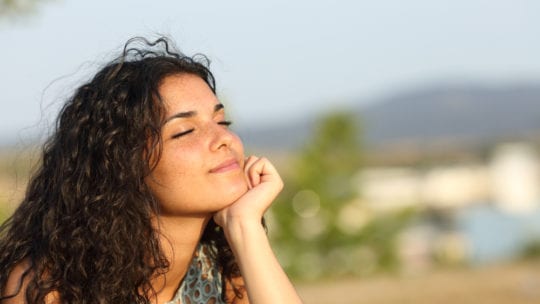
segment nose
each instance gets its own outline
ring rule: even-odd
[[[232,131],[225,126],[220,125],[216,125],[213,129],[213,134],[212,139],[210,145],[210,150],[215,151],[225,148],[231,148],[232,146],[238,138]]]

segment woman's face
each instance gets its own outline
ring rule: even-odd
[[[206,215],[217,211],[229,205],[247,191],[247,184],[243,170],[244,160],[243,147],[239,137],[228,129],[224,108],[206,83],[200,77],[189,74],[182,74],[165,77],[160,87],[159,91],[165,103],[166,118],[161,131],[163,142],[162,154],[156,167],[146,179],[147,184],[159,201],[163,215],[183,216]]]

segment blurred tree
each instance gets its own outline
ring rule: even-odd
[[[520,251],[520,256],[522,259],[531,260],[540,259],[540,239],[536,238],[533,238],[526,243]]]
[[[292,165],[291,176],[284,176],[286,186],[282,194],[272,209],[278,227],[273,239],[288,271],[294,275],[302,277],[315,277],[328,273],[326,266],[331,267],[326,259],[335,249],[347,244],[348,240],[339,229],[336,223],[339,219],[339,213],[343,206],[357,196],[356,190],[352,183],[352,177],[359,170],[361,161],[361,149],[359,131],[359,127],[354,116],[344,112],[335,112],[320,118],[316,123],[313,136],[299,153]],[[309,265],[314,263],[318,265]]]
[[[408,212],[374,217],[359,198],[358,187],[353,179],[361,167],[362,159],[361,130],[357,117],[347,112],[335,112],[322,117],[317,121],[313,135],[291,164],[290,176],[283,176],[286,187],[271,210],[269,223],[271,235],[276,251],[288,273],[297,278],[313,279],[323,277],[366,273],[382,269],[392,269],[397,263],[395,244],[395,237],[408,218]]]
[[[315,188],[321,197],[327,198],[330,201],[344,201],[352,198],[355,193],[350,184],[351,177],[356,173],[360,166],[361,153],[359,137],[355,117],[347,113],[332,113],[320,120],[316,127],[315,134],[310,143],[303,150],[297,164],[297,171],[302,173],[296,175],[296,182],[301,186]]]
[[[2,18],[17,16],[30,13],[30,12],[34,12],[38,4],[46,1],[42,0],[0,0],[0,19],[4,19]]]

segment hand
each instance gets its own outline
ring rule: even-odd
[[[277,260],[271,248],[266,233],[261,224],[261,218],[283,187],[283,183],[275,168],[267,159],[252,156],[246,159],[244,170],[248,186],[247,192],[227,207],[217,212],[214,216],[214,221],[223,228],[227,240],[239,266],[243,283],[247,296],[239,302],[246,303],[302,303],[293,286]]]
[[[270,162],[269,160],[263,157],[249,156],[244,163],[244,170],[248,186],[248,191],[229,206],[217,212],[214,216],[214,221],[223,228],[227,228],[232,222],[245,222],[253,221],[260,224],[262,217],[275,198],[283,188],[283,182],[274,166]]]

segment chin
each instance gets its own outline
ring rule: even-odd
[[[227,206],[233,203],[246,193],[248,191],[248,187],[244,180],[243,182],[236,185],[230,187],[228,193],[224,196],[227,203]]]

